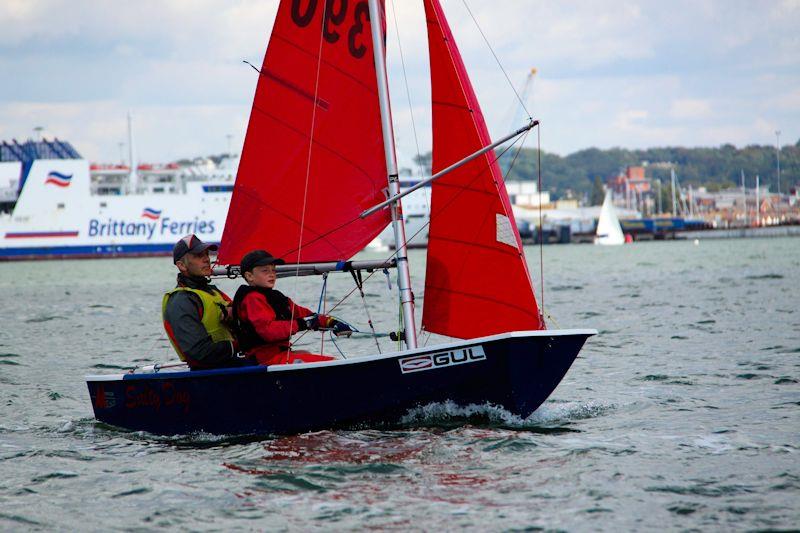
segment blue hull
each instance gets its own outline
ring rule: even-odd
[[[96,419],[122,428],[166,435],[201,431],[216,434],[291,434],[322,429],[397,422],[410,409],[433,402],[451,401],[458,405],[493,403],[520,417],[527,417],[541,405],[555,389],[570,367],[587,338],[596,332],[589,330],[518,332],[391,354],[331,362],[228,369],[86,377]]]
[[[174,244],[169,242],[164,244],[128,244],[122,245],[118,244],[98,245],[64,246],[22,247],[10,247],[0,248],[0,261],[71,259],[104,258],[131,257],[157,256],[170,255]]]

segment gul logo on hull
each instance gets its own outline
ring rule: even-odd
[[[409,357],[399,359],[400,370],[403,374],[441,368],[457,365],[472,363],[486,359],[485,353],[483,347],[479,345],[467,348],[453,350]]]
[[[145,208],[141,216],[149,221],[134,221],[109,218],[105,220],[95,219],[90,219],[87,233],[88,237],[114,237],[119,236],[142,237],[148,240],[163,237],[169,237],[170,239],[192,233],[208,235],[215,233],[215,220],[204,220],[196,217],[192,220],[174,220],[166,216],[161,216],[162,211],[149,208]]]
[[[60,173],[55,171],[52,171],[47,174],[45,181],[45,184],[51,184],[60,187],[67,187],[70,185],[73,175],[71,174],[69,175]]]

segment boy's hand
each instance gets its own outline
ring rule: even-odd
[[[349,337],[353,334],[354,328],[345,322],[334,318],[330,321],[328,326],[335,336]]]
[[[336,321],[332,328],[333,333],[337,336],[349,337],[352,335],[353,331],[350,325],[346,323],[340,321]]]
[[[306,317],[297,319],[298,326],[301,331],[309,329],[314,330],[319,330],[320,326],[319,315],[313,314]]]

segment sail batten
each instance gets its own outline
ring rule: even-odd
[[[460,338],[471,338],[515,330],[534,330],[543,328],[515,221],[494,150],[488,152],[432,182],[431,219],[428,241],[428,256],[422,326],[427,331]],[[438,0],[424,0],[428,30],[433,113],[433,169],[433,174],[492,143],[484,119],[454,40]]]
[[[260,247],[290,262],[308,262],[346,260],[359,251],[389,223],[388,213],[379,213],[368,219],[360,219],[359,214],[365,209],[385,199],[387,169],[384,158],[376,76],[374,70],[367,0],[359,0],[333,5],[329,2],[308,2],[303,4],[290,0],[281,0],[274,28],[260,72],[237,177],[219,252],[220,264],[237,264],[245,253]]]

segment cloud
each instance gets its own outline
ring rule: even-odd
[[[133,111],[135,142],[140,162],[160,162],[201,155],[219,154],[227,151],[227,134],[233,134],[232,144],[235,152],[240,150],[247,121],[247,111],[243,107],[226,105],[158,106],[141,105]],[[117,101],[39,103],[13,102],[0,104],[0,115],[6,124],[25,123],[28,129],[12,131],[9,127],[3,133],[6,139],[13,137],[22,140],[32,136],[34,126],[44,126],[43,135],[48,138],[56,137],[70,142],[83,156],[95,161],[117,161],[119,157],[119,142],[127,144],[127,109]]]
[[[492,46],[502,52],[502,61],[512,64],[521,63],[527,67],[536,66],[549,71],[556,67],[572,70],[606,65],[626,59],[649,57],[652,53],[652,36],[645,28],[642,11],[639,6],[627,3],[597,2],[535,2],[518,0],[509,2],[471,3],[472,15]],[[465,52],[483,53],[488,64],[494,62],[476,25],[460,1],[443,2],[456,38]]]
[[[672,101],[670,109],[670,115],[675,118],[681,120],[696,120],[710,117],[712,114],[711,102],[703,99],[697,99],[687,98],[685,99],[679,99]]]
[[[478,27],[460,0],[441,0],[494,137],[520,125],[511,124],[517,105],[513,87],[520,90],[531,67],[539,69],[526,105],[541,122],[545,149],[563,154],[591,146],[713,145],[771,143],[770,130],[781,129],[787,142],[800,138],[800,40],[796,29],[800,14],[799,0],[765,0],[756,7],[749,0],[597,1],[533,2],[529,0],[467,1]],[[279,2],[250,0],[146,0],[101,4],[88,0],[6,0],[0,4],[0,71],[10,74],[0,86],[0,136],[25,138],[40,124],[52,134],[71,141],[79,151],[93,159],[116,160],[119,156],[118,143],[126,139],[125,113],[134,111],[140,159],[158,161],[223,151],[230,132],[242,143],[257,75],[240,61],[261,62]],[[398,147],[408,156],[431,149],[430,87],[424,14],[420,2],[387,1],[389,74]],[[396,11],[406,73],[400,67],[398,39],[393,29]],[[496,53],[511,85],[491,53]],[[483,31],[492,48],[488,48],[478,28]],[[406,83],[412,96],[409,107]]]
[[[772,97],[765,103],[769,108],[773,108],[779,111],[791,113],[796,113],[800,112],[800,89],[787,88],[782,92]]]

